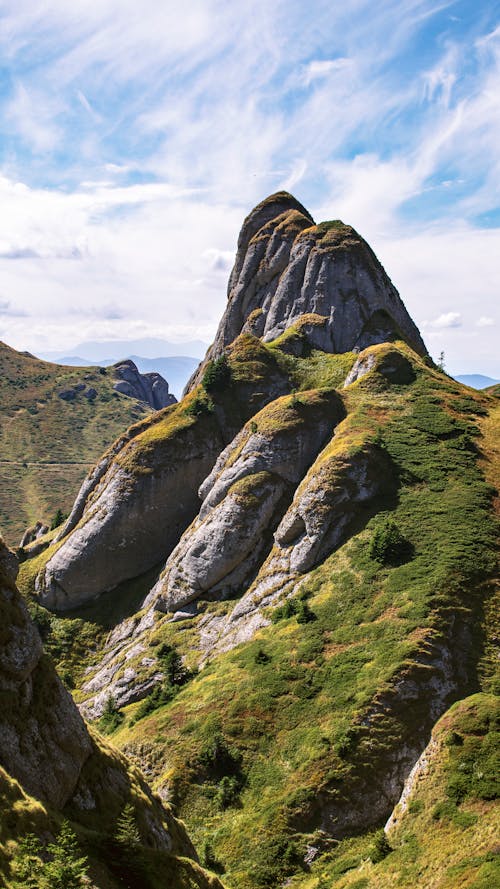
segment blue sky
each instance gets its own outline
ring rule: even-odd
[[[156,337],[211,340],[224,307],[227,279],[242,218],[261,198],[283,187],[293,192],[318,219],[341,218],[355,226],[373,246],[401,294],[435,358],[443,349],[450,372],[483,372],[500,377],[498,349],[500,217],[500,2],[396,0],[336,2],[320,0],[249,0],[244,5],[218,0],[192,0],[184,5],[168,0],[71,0],[0,0],[0,337],[16,347],[37,351],[68,348],[82,339]]]

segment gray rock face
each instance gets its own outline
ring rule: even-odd
[[[24,533],[20,543],[20,547],[22,548],[29,545],[39,538],[46,534],[49,529],[48,525],[43,524],[41,521],[37,521],[34,526],[27,529]]]
[[[90,739],[80,714],[43,653],[40,637],[15,586],[17,562],[0,541],[0,610],[2,621],[0,663],[0,692],[2,703],[0,710],[0,763],[8,773],[17,779],[29,793],[57,807],[63,807],[76,787],[81,769],[92,749]]]
[[[130,765],[122,755],[92,738],[71,696],[62,685],[49,658],[45,656],[39,634],[15,585],[18,567],[17,560],[0,539],[0,766],[21,785],[24,791],[79,823],[95,830],[107,830],[116,820],[126,803],[133,801],[142,840],[147,846],[196,859],[196,853],[183,827],[151,792],[140,773]]]
[[[228,304],[208,359],[227,351],[237,395],[232,406],[225,394],[190,392],[190,400],[178,405],[181,419],[187,409],[195,417],[188,432],[181,421],[180,429],[171,433],[168,418],[161,418],[150,435],[137,431],[125,434],[85,480],[67,523],[56,538],[57,548],[36,581],[40,599],[49,609],[64,610],[77,606],[162,562],[179,543],[162,584],[163,607],[177,607],[202,593],[225,595],[251,576],[268,546],[268,538],[261,540],[264,526],[270,536],[283,514],[283,505],[301,479],[292,482],[262,461],[244,472],[248,491],[254,489],[245,506],[241,490],[229,486],[244,482],[224,465],[228,485],[217,504],[204,488],[200,495],[207,500],[188,538],[178,541],[199,510],[198,487],[212,469],[219,454],[252,414],[296,385],[275,355],[302,355],[304,346],[338,354],[397,337],[407,341],[418,353],[425,354],[425,347],[399,296],[370,248],[354,230],[340,222],[315,224],[311,216],[292,196],[281,192],[260,203],[245,221],[240,235],[236,260],[230,279]],[[158,374],[140,375],[132,360],[115,365],[116,389],[157,407],[173,399]],[[357,363],[348,382],[360,377],[370,367]],[[262,343],[280,338],[279,349],[266,349]],[[140,451],[142,456],[131,469],[129,456]],[[313,544],[294,545],[294,557]],[[200,366],[189,387],[202,378],[204,365]],[[207,551],[201,552],[207,535],[211,542]],[[396,375],[401,371],[398,358],[394,358]],[[259,504],[252,512],[247,503]]]
[[[199,508],[198,487],[211,469],[223,444],[215,428],[205,428],[206,438],[197,426],[179,429],[179,434],[158,442],[147,471],[130,470],[110,456],[99,465],[85,482],[69,519],[60,536],[62,543],[37,579],[36,587],[41,603],[53,610],[64,611],[83,603],[106,590],[113,589],[121,582],[142,573],[165,559]],[[128,444],[133,449],[135,440]]]
[[[176,403],[176,397],[169,393],[169,385],[160,374],[155,372],[141,374],[132,360],[128,359],[113,365],[113,372],[118,379],[113,388],[117,391],[129,397],[135,398],[148,404],[155,410],[159,410]]]
[[[199,514],[170,556],[163,574],[146,601],[146,605],[156,601],[156,607],[162,610],[174,611],[204,594],[225,598],[243,588],[251,574],[262,561],[271,543],[273,530],[289,504],[294,489],[344,414],[342,402],[334,391],[304,392],[299,396],[283,397],[262,410],[221,454],[213,471],[199,489],[203,501]]]
[[[408,314],[396,290],[370,247],[354,229],[337,220],[316,225],[305,209],[290,195],[279,193],[260,203],[246,219],[239,239],[235,264],[229,280],[228,303],[214,342],[205,359],[188,384],[186,391],[198,382],[208,359],[217,358],[242,330],[246,329],[267,341],[272,341],[306,315],[312,314],[325,318],[321,341],[315,347],[337,353],[363,349],[372,344],[397,338],[405,340],[418,354],[426,355],[426,349],[418,330]]]

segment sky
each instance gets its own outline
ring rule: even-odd
[[[255,204],[276,190],[289,189],[319,221],[339,217],[356,228],[371,244],[400,293],[435,359],[443,352],[450,373],[481,372],[500,379],[499,321],[500,193],[500,3],[487,0],[444,2],[425,0],[307,0],[248,0],[244,5],[224,0],[98,0],[0,0],[0,338],[18,349],[70,351],[76,342],[156,336],[175,341],[212,339],[225,305],[227,281],[242,220]]]

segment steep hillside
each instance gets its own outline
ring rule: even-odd
[[[97,888],[129,886],[131,877],[146,889],[169,885],[178,889],[220,887],[218,880],[212,879],[197,866],[195,852],[184,828],[151,792],[140,774],[117,751],[89,732],[72,700],[43,650],[39,635],[15,586],[17,560],[0,539],[0,609],[1,627],[0,680],[0,882],[4,877],[8,884],[16,877],[20,859],[19,843],[29,832],[40,838],[41,849],[58,834],[63,818],[69,819],[90,862],[92,878]],[[135,848],[120,849],[116,825],[128,805],[131,815]]]
[[[489,889],[500,882],[500,860],[498,842],[500,823],[498,778],[500,763],[500,708],[498,696],[478,694],[457,703],[441,718],[432,734],[431,740],[408,780],[401,800],[388,822],[385,841],[382,833],[343,842],[315,862],[308,876],[291,880],[292,889],[380,889],[425,887],[429,889]]]
[[[429,742],[435,723],[455,701],[478,692],[497,692],[496,651],[498,632],[497,569],[500,405],[495,391],[474,393],[435,367],[399,296],[370,248],[350,227],[338,222],[317,225],[289,194],[277,194],[260,204],[245,220],[230,281],[228,306],[215,342],[182,402],[132,427],[116,441],[85,480],[67,523],[47,550],[22,566],[22,585],[36,619],[86,718],[96,720],[122,750],[144,764],[153,787],[174,805],[209,864],[235,889],[275,889],[291,878],[317,889],[359,866],[371,844],[387,852],[379,830],[390,815],[415,764]],[[326,877],[313,863],[323,855]]]
[[[58,510],[67,514],[85,474],[108,445],[131,423],[168,403],[168,385],[157,374],[152,381],[137,372],[134,365],[126,367],[122,363],[115,368],[83,368],[65,367],[43,361],[16,351],[0,342],[0,527],[11,545],[18,544],[25,529],[39,520],[50,525]]]

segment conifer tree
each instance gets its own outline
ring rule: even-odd
[[[117,842],[124,848],[130,851],[138,849],[142,844],[141,837],[137,825],[133,804],[127,803],[118,819],[115,835]]]
[[[88,885],[87,872],[87,858],[82,856],[78,845],[77,838],[68,821],[64,820],[55,842],[48,845],[47,851],[51,858],[43,867],[43,877],[39,885],[41,889],[76,889]]]
[[[44,866],[41,859],[42,849],[41,843],[36,836],[30,833],[25,836],[19,843],[16,853],[11,865],[12,870],[16,878],[11,884],[12,889],[39,889],[40,883],[40,879]]]

